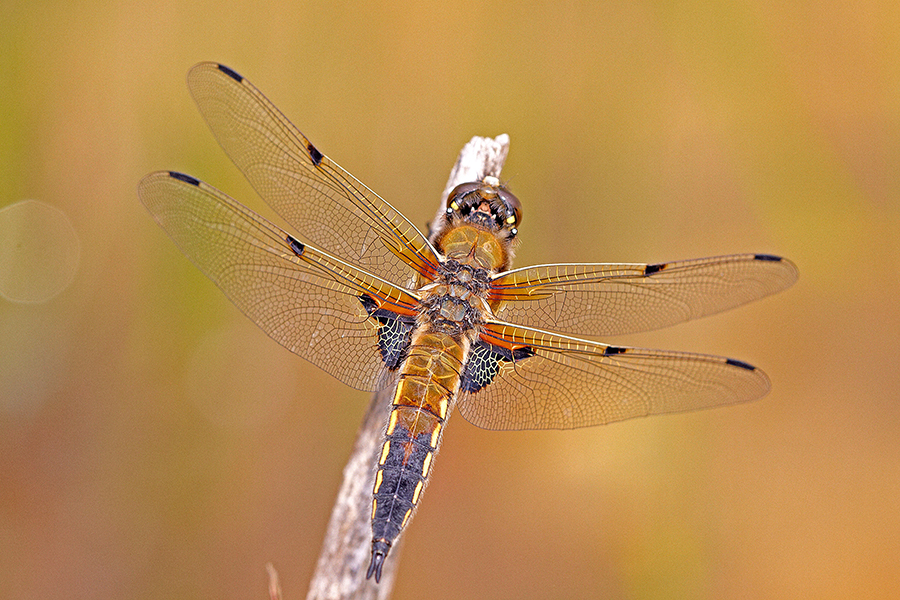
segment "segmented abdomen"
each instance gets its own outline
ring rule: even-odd
[[[417,331],[413,336],[407,357],[402,366],[376,474],[372,516],[373,538],[373,563],[378,553],[383,557],[408,521],[425,485],[433,459],[439,447],[443,428],[459,387],[462,367],[468,344],[449,335],[432,331]]]

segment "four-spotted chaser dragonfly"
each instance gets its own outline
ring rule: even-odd
[[[427,239],[406,217],[322,153],[255,87],[227,66],[203,62],[189,71],[188,88],[220,144],[266,202],[302,235],[303,242],[207,184],[176,171],[150,174],[139,183],[139,198],[184,253],[247,315],[277,342],[356,389],[372,391],[393,384],[393,402],[375,475],[372,511],[373,540],[367,577],[380,579],[383,561],[418,503],[453,406],[472,424],[491,430],[564,429],[597,425],[640,416],[690,410],[760,399],[770,388],[764,372],[742,361],[708,355],[615,346],[566,335],[613,335],[656,329],[729,309],[787,288],[799,275],[791,261],[767,254],[747,254],[655,264],[551,264],[508,270],[522,215],[520,203],[494,176],[457,186],[450,194],[443,215]]]

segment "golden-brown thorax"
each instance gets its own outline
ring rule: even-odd
[[[449,260],[454,260],[467,265],[494,273],[505,270],[509,262],[510,258],[508,247],[510,242],[500,240],[493,232],[471,225],[458,225],[445,231],[438,240],[438,250]]]

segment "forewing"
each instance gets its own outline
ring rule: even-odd
[[[306,239],[338,257],[393,283],[408,287],[417,272],[431,278],[438,259],[432,247],[414,225],[388,203],[315,148],[303,134],[253,85],[232,70],[216,63],[199,63],[188,73],[188,86],[204,118],[222,147],[264,200]]]
[[[143,203],[176,244],[232,301],[244,313],[276,341],[354,388],[365,390],[377,389],[386,375],[379,340],[379,321],[369,316],[376,304],[383,312],[410,313],[417,299],[411,294],[315,248],[300,243],[282,230],[214,188],[189,176],[172,172],[156,172],[140,181],[138,192]]]
[[[648,331],[709,315],[759,299],[787,288],[797,280],[798,270],[791,261],[777,256],[758,254],[743,254],[649,265],[645,264],[564,264],[527,267],[500,274],[491,283],[491,298],[498,318],[532,327],[579,335],[612,335]]]
[[[498,322],[488,322],[469,357],[478,361],[478,367],[467,364],[457,405],[462,415],[476,426],[493,430],[566,429],[598,425],[646,415],[679,412],[749,401],[762,397],[769,389],[769,380],[761,370],[740,361],[707,355],[611,346]]]

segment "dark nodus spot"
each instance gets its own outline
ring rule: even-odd
[[[646,265],[644,272],[645,276],[658,272],[663,269],[667,265],[664,263],[660,263],[658,264],[652,264]]]
[[[609,355],[624,354],[627,350],[627,348],[611,346],[609,346],[605,349],[604,354]]]
[[[324,157],[324,155],[319,151],[311,143],[307,142],[307,148],[314,165],[317,166],[319,165]]]
[[[293,237],[289,235],[285,238],[294,253],[299,257],[304,252],[305,248],[304,244],[293,238]]]

